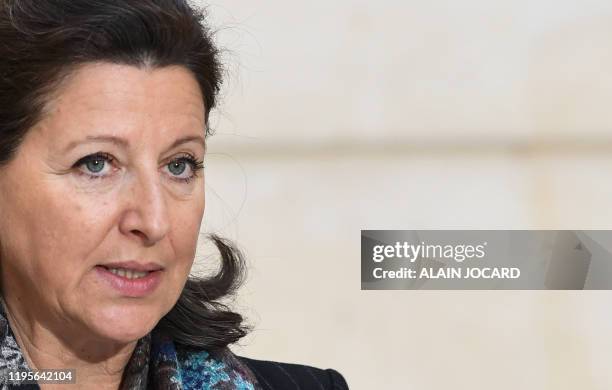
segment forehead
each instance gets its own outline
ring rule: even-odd
[[[56,120],[67,120],[85,116],[90,119],[119,120],[127,120],[132,117],[144,115],[158,123],[166,121],[175,122],[179,117],[192,121],[197,121],[203,128],[205,108],[199,85],[190,71],[180,66],[147,69],[133,66],[104,63],[91,63],[79,67],[65,79],[50,98],[46,107],[44,117]]]

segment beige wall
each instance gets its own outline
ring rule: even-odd
[[[609,292],[453,291],[360,291],[360,229],[476,228],[523,229],[533,228],[606,229],[612,225],[612,108],[612,3],[608,1],[389,1],[216,1],[209,8],[230,69],[222,103],[212,121],[217,132],[211,140],[206,164],[207,204],[203,232],[219,232],[237,241],[249,257],[250,275],[236,305],[256,327],[236,350],[251,357],[304,363],[341,370],[353,389],[612,389],[609,359],[612,354],[612,296]],[[204,246],[199,255],[204,263],[209,250]]]

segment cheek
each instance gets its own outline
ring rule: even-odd
[[[45,286],[43,293],[47,298],[58,297],[73,290],[78,286],[87,270],[86,256],[95,246],[99,228],[82,208],[67,198],[60,199],[51,193],[40,190],[26,198],[28,203],[22,203],[16,199],[14,205],[8,213],[10,217],[7,222],[10,229],[7,234],[8,241],[7,274],[2,277],[15,278],[13,282],[7,282],[7,286],[20,295],[30,294],[26,286]]]
[[[192,203],[182,205],[173,209],[175,210],[171,218],[170,240],[175,251],[177,260],[190,268],[195,256],[202,218],[203,210],[203,202],[200,204]]]
[[[36,251],[34,258],[38,260],[38,267],[53,278],[62,281],[58,278],[63,277],[63,283],[70,285],[72,281],[76,280],[91,267],[90,255],[104,238],[108,225],[105,220],[105,214],[99,211],[88,209],[86,204],[79,203],[77,199],[67,197],[53,202],[46,202],[47,206],[32,216],[34,224],[34,229],[31,242],[35,245]]]

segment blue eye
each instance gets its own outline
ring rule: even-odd
[[[86,156],[81,159],[72,166],[77,168],[84,167],[84,169],[81,169],[81,173],[87,176],[92,179],[97,179],[102,178],[107,175],[100,174],[108,164],[106,163],[112,162],[113,158],[109,155],[105,153],[97,153],[92,155]]]
[[[106,167],[115,160],[112,156],[106,153],[100,152],[82,158],[73,165],[73,168],[79,168],[79,173],[90,179],[103,179],[112,175],[110,173],[102,173]],[[166,165],[172,179],[178,182],[189,183],[197,177],[197,171],[203,169],[203,161],[197,161],[194,157],[189,154],[184,155],[176,158]],[[190,169],[185,176],[188,166]]]
[[[183,161],[177,160],[172,162],[171,162],[168,166],[171,172],[176,175],[179,175],[184,172],[184,171],[186,167],[186,163]]]
[[[176,180],[180,182],[189,183],[197,177],[197,171],[203,169],[203,161],[197,161],[192,155],[186,154],[172,161],[167,165],[168,169],[173,176],[173,180]],[[190,169],[190,173],[185,177],[178,176],[185,172],[187,165]]]
[[[101,171],[104,168],[105,164],[105,160],[99,159],[93,159],[95,160],[90,160],[86,162],[86,165],[88,169],[92,172],[97,173]]]

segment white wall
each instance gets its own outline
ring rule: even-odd
[[[612,385],[608,362],[612,348],[612,315],[609,292],[499,291],[360,291],[360,229],[500,228],[607,229],[612,223],[612,111],[609,106],[612,101],[612,3],[608,1],[449,1],[248,1],[210,1],[209,11],[229,65],[229,77],[222,102],[212,121],[217,132],[211,139],[206,165],[207,203],[203,232],[219,232],[236,240],[248,256],[251,273],[236,306],[255,324],[255,331],[235,350],[248,356],[336,368],[344,374],[353,389],[609,389]]]

